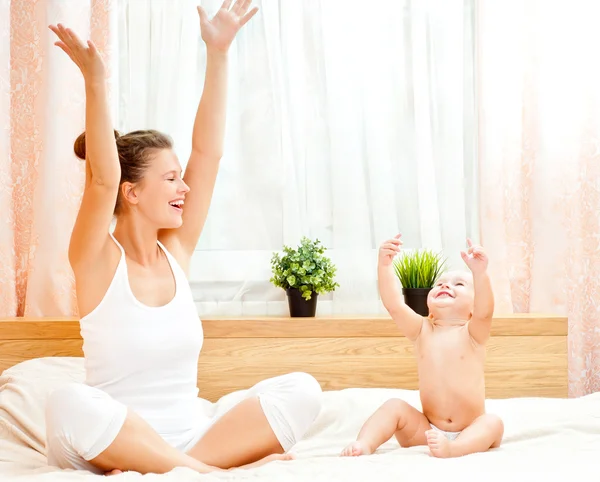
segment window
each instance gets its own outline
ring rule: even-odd
[[[340,12],[335,1],[297,2],[262,0],[259,14],[241,30],[230,52],[229,97],[225,152],[207,224],[193,260],[190,278],[200,314],[287,314],[284,291],[270,285],[270,255],[284,244],[297,245],[302,235],[321,239],[338,269],[339,289],[320,300],[318,313],[374,313],[382,310],[376,283],[377,248],[382,241],[402,231],[406,248],[443,249],[451,263],[461,263],[459,253],[468,234],[477,238],[477,213],[474,86],[473,0],[418,2],[389,0],[367,10],[364,3]],[[153,128],[172,134],[183,166],[188,156],[193,121],[204,78],[205,56],[194,2],[141,2],[121,0],[119,23],[119,129]],[[211,15],[221,2],[206,2]]]

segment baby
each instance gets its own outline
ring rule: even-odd
[[[487,273],[488,258],[482,247],[473,245],[468,239],[468,251],[460,253],[470,272],[454,272],[443,274],[428,295],[429,317],[425,318],[417,314],[404,303],[392,263],[402,244],[399,235],[383,243],[379,250],[378,275],[380,293],[384,305],[403,334],[413,342],[417,362],[422,413],[401,399],[389,399],[368,419],[360,431],[356,440],[342,451],[343,456],[369,455],[394,435],[402,448],[428,445],[431,455],[438,457],[457,457],[498,447],[502,440],[504,429],[502,420],[497,416],[485,413],[485,386],[484,371],[485,345],[489,337],[494,309],[494,301],[490,280]]]

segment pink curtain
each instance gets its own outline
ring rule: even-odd
[[[600,35],[596,20],[600,14],[600,4],[579,1],[561,2],[505,0],[479,2],[478,23],[478,65],[480,186],[482,243],[489,249],[498,312],[536,312],[566,314],[569,319],[569,395],[578,396],[600,390],[600,63],[597,58]]]
[[[111,0],[96,0],[85,2],[11,0],[0,4],[0,278],[0,316],[47,316],[76,314],[73,276],[67,260],[68,243],[81,195],[84,177],[84,167],[72,153],[72,143],[84,127],[84,90],[80,73],[63,52],[53,45],[55,38],[47,25],[60,22],[73,28],[84,38],[92,37],[102,50],[108,49],[109,30],[112,12],[115,8]]]

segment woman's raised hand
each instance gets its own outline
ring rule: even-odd
[[[228,50],[237,32],[259,11],[257,6],[248,11],[252,0],[236,0],[232,7],[232,0],[225,0],[216,15],[210,20],[204,9],[200,5],[198,8],[200,19],[201,35],[208,48],[224,52]]]
[[[101,82],[105,81],[106,72],[104,63],[95,45],[89,40],[85,43],[77,36],[73,30],[66,28],[61,24],[56,25],[50,25],[49,27],[56,35],[60,39],[54,43],[62,49],[79,68],[83,75],[86,82]]]

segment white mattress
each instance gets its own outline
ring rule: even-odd
[[[487,410],[501,416],[505,423],[505,438],[500,449],[456,459],[434,459],[423,446],[402,450],[394,440],[386,443],[372,457],[342,458],[337,455],[347,443],[354,440],[363,422],[382,402],[391,397],[399,397],[420,408],[416,391],[360,388],[325,392],[323,409],[307,437],[295,447],[296,461],[277,462],[252,470],[241,470],[201,476],[188,469],[177,469],[165,475],[126,473],[107,480],[83,471],[61,471],[46,465],[44,438],[44,402],[49,391],[67,381],[84,379],[82,359],[66,358],[46,358],[24,362],[4,372],[0,379],[0,480],[55,481],[70,481],[109,480],[119,482],[136,480],[168,482],[241,480],[288,481],[376,481],[483,480],[504,480],[509,472],[518,481],[565,480],[585,475],[600,481],[600,393],[576,399],[529,399],[487,400]],[[241,391],[224,397],[216,404],[207,404],[207,410],[220,412],[229,408],[241,397]]]

